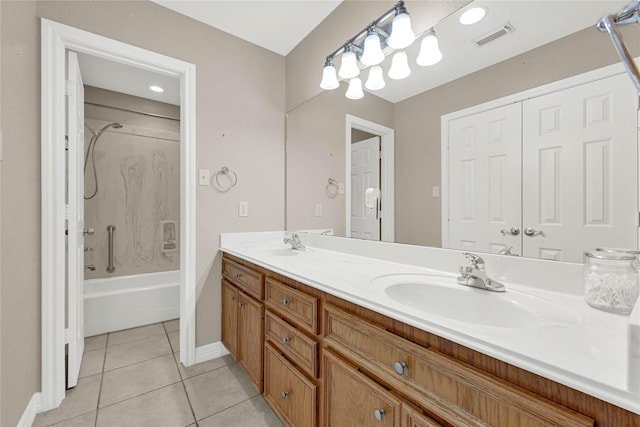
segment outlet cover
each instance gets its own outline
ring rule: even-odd
[[[210,182],[210,171],[207,169],[199,169],[199,175],[198,173],[199,179],[199,185],[204,186],[208,186]]]
[[[315,216],[317,217],[321,217],[322,215],[322,204],[318,203],[315,206]]]
[[[432,198],[439,198],[440,196],[440,186],[433,186],[432,189]]]
[[[345,194],[345,184],[343,183],[339,183],[338,188],[338,193],[341,194]]]
[[[248,217],[248,202],[239,202],[238,209],[238,216],[241,217]]]

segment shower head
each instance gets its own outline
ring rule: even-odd
[[[116,129],[122,128],[123,126],[122,124],[115,122],[110,125],[112,126]]]
[[[114,127],[112,128],[117,129],[124,127],[123,126],[121,123],[115,122],[113,122],[106,125],[96,133],[94,134],[94,138],[97,140],[102,134],[102,133],[110,127]]]

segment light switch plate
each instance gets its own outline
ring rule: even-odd
[[[439,198],[440,196],[440,187],[438,186],[433,186],[432,189],[432,198]]]
[[[315,206],[315,216],[317,217],[321,217],[322,215],[322,204],[318,203]]]
[[[239,202],[238,207],[238,216],[241,217],[248,217],[248,202]]]
[[[338,193],[341,194],[345,194],[345,184],[343,183],[339,183],[338,189]]]
[[[199,169],[199,185],[204,186],[208,186],[210,182],[210,171],[207,169]]]

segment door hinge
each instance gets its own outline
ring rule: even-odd
[[[69,219],[69,206],[70,205],[66,204],[64,206],[64,219],[67,220]]]
[[[64,342],[65,344],[69,344],[69,335],[70,333],[68,328],[67,327],[64,331]]]
[[[66,96],[70,96],[73,92],[73,88],[72,81],[69,80],[65,80],[64,91],[64,92]]]

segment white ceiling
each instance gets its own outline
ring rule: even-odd
[[[484,20],[472,26],[461,26],[456,19],[466,7],[435,23],[435,27],[444,57],[440,63],[430,67],[420,67],[414,64],[420,44],[418,39],[407,51],[412,69],[412,75],[400,82],[386,78],[387,86],[374,94],[395,103],[448,82],[595,24],[601,16],[617,12],[628,1],[606,0],[602,1],[492,0],[477,0],[472,3],[482,5],[489,10]],[[283,55],[288,53],[341,2],[334,0],[318,1],[296,0],[279,1],[231,0],[223,1],[193,0],[152,0],[157,3],[193,17],[201,21]],[[84,80],[86,84],[172,104],[179,105],[179,83],[177,79],[148,72],[94,57],[81,55],[79,59]],[[434,25],[433,17],[423,16],[430,6],[432,16],[434,3],[428,4],[430,0],[410,1],[405,2],[413,20],[416,33],[421,34]],[[508,21],[515,29],[512,33],[482,47],[475,46],[472,41],[505,24]],[[156,94],[148,90],[149,84],[158,84],[166,89],[164,94]],[[390,59],[383,62],[383,69],[388,70]],[[362,28],[353,28],[353,34],[357,33]],[[318,63],[318,76],[323,65]],[[366,71],[360,78],[366,79]]]
[[[285,56],[301,41],[340,4],[343,0],[282,0],[278,1],[266,0],[207,0],[151,0],[156,3],[223,31],[279,54]]]

